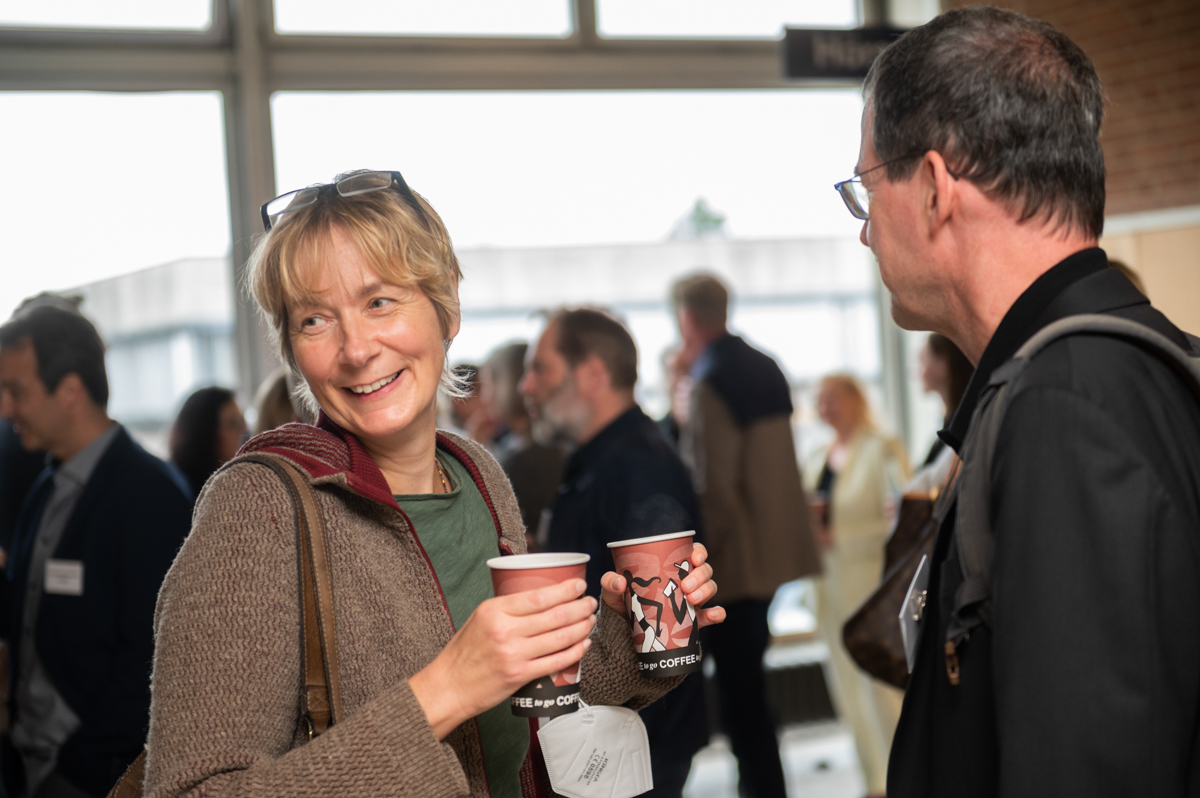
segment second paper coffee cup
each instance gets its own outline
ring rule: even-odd
[[[495,596],[507,595],[550,586],[572,579],[585,579],[589,555],[580,553],[537,553],[492,558],[487,561],[492,577]],[[575,711],[578,706],[580,684],[579,662],[567,668],[522,686],[510,699],[513,714],[522,717],[555,717]]]
[[[690,572],[694,530],[609,543],[617,573],[626,579],[625,606],[630,622],[639,669],[645,678],[666,678],[698,671],[701,667],[696,610],[686,599],[680,585]]]

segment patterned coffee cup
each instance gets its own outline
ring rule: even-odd
[[[554,585],[570,579],[586,579],[586,564],[590,559],[590,555],[579,553],[538,553],[491,558],[487,561],[492,577],[495,595],[502,596]],[[510,699],[512,714],[523,717],[555,717],[575,711],[578,707],[580,684],[579,662],[567,668],[536,680],[520,688]]]
[[[613,555],[616,572],[626,579],[625,605],[631,627],[636,655],[642,676],[648,678],[667,678],[697,671],[701,668],[696,609],[685,598],[681,584],[691,571],[690,557],[693,547],[694,530],[608,543]]]

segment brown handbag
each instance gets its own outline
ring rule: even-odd
[[[332,585],[325,526],[313,489],[307,477],[285,458],[267,454],[255,454],[238,458],[237,463],[254,462],[269,467],[282,479],[292,500],[295,512],[302,587],[301,612],[304,631],[304,668],[305,688],[300,700],[301,714],[310,740],[321,733],[343,716],[337,654],[337,645],[332,596]],[[110,791],[107,798],[142,798],[147,751],[145,747]]]
[[[947,481],[947,488],[927,494],[906,494],[902,498],[896,527],[886,543],[883,576],[879,586],[844,624],[842,632],[843,642],[852,659],[868,674],[900,689],[906,688],[909,674],[899,623],[900,608],[923,556],[931,555],[941,521],[945,516],[951,491],[947,489],[957,476],[959,468],[957,460]]]

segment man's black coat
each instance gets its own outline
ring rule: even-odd
[[[696,542],[702,542],[698,502],[688,472],[673,448],[651,419],[634,405],[570,455],[552,513],[547,550],[584,552],[592,555],[587,567],[588,593],[599,598],[601,576],[615,567],[607,542],[689,530],[697,530]],[[695,672],[679,686],[640,713],[648,731],[653,754],[685,762],[707,742],[708,735],[701,676]]]
[[[1038,355],[1016,385],[999,434],[992,476],[991,517],[994,530],[992,624],[977,631],[959,648],[961,685],[949,684],[943,651],[946,623],[961,578],[952,539],[953,513],[940,531],[934,554],[920,648],[893,745],[888,777],[889,798],[957,796],[1200,796],[1200,405],[1168,365],[1130,343],[1105,337],[1077,336],[1057,342]],[[1108,313],[1143,323],[1187,348],[1186,340],[1117,270],[1108,268],[1103,250],[1089,249],[1070,257],[1037,280],[1009,310],[988,346],[957,414],[942,436],[951,446],[960,446],[981,391],[991,373],[1039,329],[1058,318],[1083,312]]]
[[[148,454],[122,428],[103,454],[77,501],[53,558],[80,561],[83,566],[83,596],[42,594],[34,636],[39,656],[57,690],[81,721],[80,727],[59,752],[57,770],[83,791],[104,796],[141,750],[148,726],[153,639],[153,616],[159,587],[190,527],[192,501],[175,474],[162,461]],[[31,541],[52,488],[52,472],[48,468],[33,487],[18,519],[9,574],[7,619],[10,640],[18,644]],[[9,669],[19,662],[19,649],[14,646]],[[222,722],[214,717],[214,730]]]
[[[615,566],[607,544],[614,541],[696,529],[696,542],[704,542],[699,525],[699,506],[690,476],[679,456],[654,423],[635,405],[569,455],[561,484],[553,507],[547,543],[547,550],[580,552],[592,555],[587,567],[588,594],[600,596],[600,577]]]

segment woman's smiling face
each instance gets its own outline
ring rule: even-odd
[[[288,332],[296,364],[323,411],[336,423],[359,438],[370,449],[400,445],[413,434],[431,434],[434,428],[435,402],[445,356],[444,340],[457,334],[457,320],[444,337],[433,304],[419,288],[385,283],[353,244],[336,227],[331,230],[325,261],[312,265],[311,298],[288,308]]]

